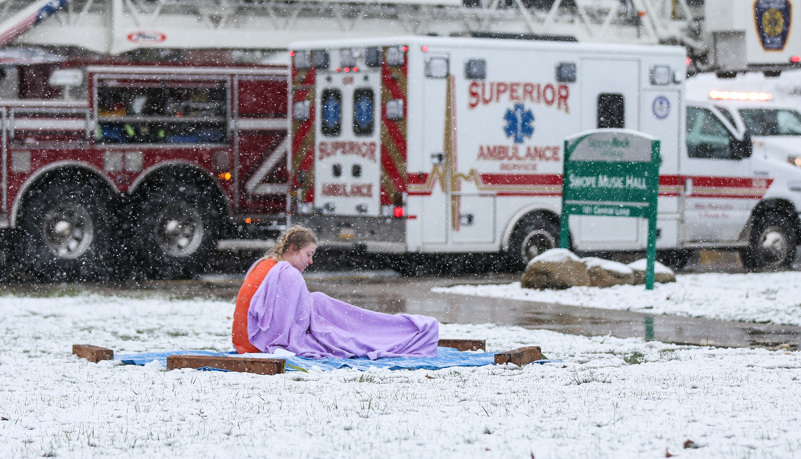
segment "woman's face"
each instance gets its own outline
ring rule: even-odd
[[[311,242],[299,249],[290,245],[289,250],[282,255],[281,259],[288,262],[297,269],[302,272],[313,263],[313,258],[315,254],[317,245]]]

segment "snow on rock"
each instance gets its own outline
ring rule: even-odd
[[[654,265],[654,281],[658,283],[670,283],[676,281],[675,273],[669,268],[655,260]],[[642,284],[645,282],[645,278],[647,266],[647,259],[641,259],[627,265],[635,272],[635,284]]]
[[[580,258],[568,249],[558,248],[554,248],[546,251],[531,260],[529,264],[537,262],[560,263],[570,261],[580,261]]]
[[[631,285],[635,283],[635,272],[627,265],[617,262],[594,257],[586,257],[581,260],[586,266],[590,281],[590,286],[604,288],[616,285]]]
[[[567,249],[551,249],[534,258],[530,261],[521,277],[521,284],[524,288],[539,289],[562,289],[577,286],[590,286],[590,279],[586,268],[580,258]]]
[[[633,274],[633,269],[629,266],[622,263],[595,257],[586,257],[581,259],[588,269],[597,267],[609,271],[624,275],[629,274]]]

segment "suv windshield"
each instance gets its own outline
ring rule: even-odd
[[[752,136],[796,136],[801,135],[801,114],[793,110],[785,109],[741,109],[740,112],[746,127]]]

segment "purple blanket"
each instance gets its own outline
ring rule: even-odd
[[[310,293],[300,272],[287,262],[279,262],[269,273],[252,298],[248,313],[248,334],[251,343],[263,352],[272,353],[277,349],[284,349],[303,357],[316,359],[330,357],[346,358],[353,357],[366,357],[372,360],[384,357],[433,357],[437,356],[438,332],[438,322],[432,317],[404,314],[392,315],[366,310],[332,298],[320,292]]]

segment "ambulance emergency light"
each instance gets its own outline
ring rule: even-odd
[[[386,55],[386,61],[388,65],[393,66],[400,66],[404,64],[405,58],[404,54],[407,49],[404,45],[404,47],[391,47],[387,48]]]
[[[293,104],[293,119],[299,121],[306,121],[310,119],[310,110],[311,110],[309,101],[298,101]]]
[[[772,100],[772,94],[765,92],[755,92],[731,91],[711,90],[708,95],[710,99],[719,100],[731,100],[754,101],[767,101]]]
[[[295,68],[300,69],[307,69],[311,67],[311,55],[310,51],[290,51],[290,54],[294,59]]]
[[[393,99],[386,102],[386,115],[387,119],[391,120],[395,120],[402,119],[404,115],[404,104],[402,99]]]
[[[295,68],[300,69],[308,69],[312,67],[324,69],[328,68],[330,59],[329,58],[329,54],[327,50],[315,50],[313,51],[306,50],[302,51],[290,51],[290,56],[293,57]]]

